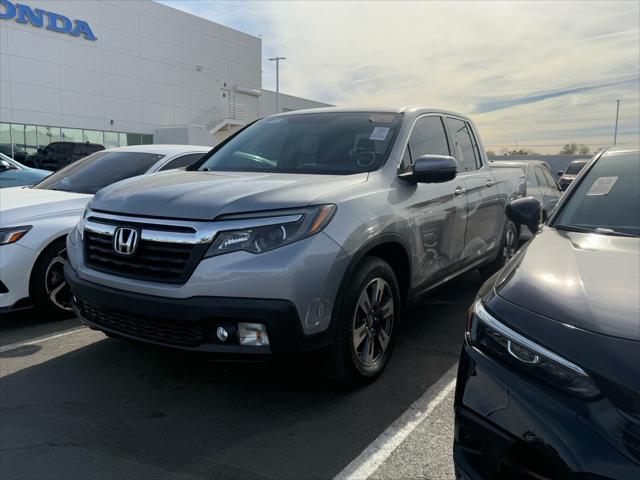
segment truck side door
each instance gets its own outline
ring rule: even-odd
[[[414,191],[410,196],[408,207],[414,222],[414,240],[417,255],[414,281],[418,290],[426,288],[431,284],[444,277],[459,264],[464,246],[467,207],[465,198],[454,193],[457,188],[462,188],[462,180],[455,179],[448,182],[431,184],[419,183],[407,186]],[[429,114],[416,119],[406,148],[404,162],[406,166],[422,155],[452,155],[447,137],[443,119],[440,115]]]
[[[452,139],[454,155],[460,165],[459,174],[459,180],[464,182],[466,190],[464,196],[467,202],[467,218],[464,250],[462,254],[465,264],[474,263],[491,252],[500,245],[504,223],[504,203],[499,188],[491,170],[485,163],[479,150],[476,135],[470,123],[465,120],[459,118],[448,116],[446,120],[449,133]]]

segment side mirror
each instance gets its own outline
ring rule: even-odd
[[[560,177],[564,174],[564,171],[563,170],[559,170],[558,172],[557,170],[557,176]]]
[[[542,219],[542,205],[535,197],[524,197],[512,201],[506,206],[505,211],[508,218],[517,225],[526,225],[530,231],[534,234],[539,230]]]
[[[15,168],[12,164],[5,160],[0,160],[0,172],[5,172],[3,171],[11,170]]]
[[[458,166],[456,160],[452,156],[429,155],[424,155],[417,158],[412,166],[411,171],[401,177],[419,183],[442,183],[452,180],[456,177]]]

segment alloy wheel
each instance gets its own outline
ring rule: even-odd
[[[516,231],[512,228],[507,228],[505,235],[503,250],[503,256],[505,265],[516,253],[517,239]]]
[[[60,309],[66,311],[72,311],[70,300],[70,291],[64,277],[64,266],[67,262],[66,249],[62,249],[58,253],[50,262],[45,273],[45,289],[51,303]]]
[[[374,278],[366,286],[361,293],[353,317],[353,346],[359,360],[363,366],[368,367],[374,366],[384,355],[388,350],[394,324],[394,303],[392,291],[388,283],[383,278]]]

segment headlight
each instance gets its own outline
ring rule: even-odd
[[[512,366],[535,377],[571,393],[585,397],[593,397],[599,394],[599,390],[587,373],[578,366],[509,328],[487,312],[479,299],[471,309],[466,335],[469,343],[480,350],[502,360]]]
[[[33,226],[22,226],[18,227],[0,228],[0,245],[4,245],[13,243],[17,241],[23,237]]]
[[[320,205],[290,212],[286,215],[294,214],[298,216],[296,220],[283,223],[276,223],[241,229],[224,231],[217,234],[206,255],[208,257],[241,250],[257,254],[272,250],[297,241],[320,232],[331,220],[336,210],[336,205]],[[269,214],[265,214],[248,217],[247,215],[227,216],[223,220],[232,220],[263,219],[273,215],[273,211]]]

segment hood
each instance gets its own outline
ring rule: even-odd
[[[545,317],[588,331],[640,342],[640,238],[635,238],[559,231],[545,226],[520,253],[511,268],[507,267],[497,282],[496,290],[499,296],[514,304]]]
[[[323,198],[333,192],[366,181],[368,174],[343,175],[322,175],[270,173],[223,172],[168,171],[121,181],[99,191],[91,202],[91,209],[122,214],[197,220],[211,220],[222,214],[258,211],[306,206],[318,202],[324,202]]]
[[[83,210],[92,195],[52,190],[17,187],[0,189],[0,227],[11,225],[36,217],[74,210]]]

